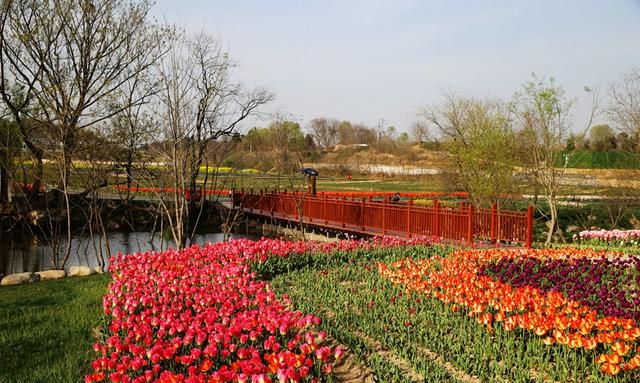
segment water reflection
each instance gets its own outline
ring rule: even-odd
[[[24,272],[33,272],[51,269],[51,264],[50,260],[53,254],[52,248],[43,244],[32,238],[9,239],[5,238],[0,241],[0,275]],[[129,233],[113,232],[106,235],[111,254],[115,255],[119,252],[126,254],[155,250],[163,250],[176,247],[173,241],[161,238],[158,233],[144,232],[133,232]],[[98,257],[101,248],[106,260],[106,244],[104,238],[96,235],[92,240],[89,236],[78,235],[71,240],[71,254],[66,266],[67,270],[70,266],[79,265],[85,265],[93,268],[99,265]],[[193,243],[201,245],[212,242],[221,242],[224,238],[223,233],[209,233],[205,234],[196,234]],[[66,249],[66,241],[62,241],[61,249]],[[232,238],[241,238],[247,236],[233,235]]]

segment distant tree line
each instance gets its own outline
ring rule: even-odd
[[[364,124],[322,117],[312,119],[305,127],[296,122],[277,119],[265,127],[253,127],[243,134],[234,152],[223,163],[234,168],[253,168],[266,172],[284,173],[300,169],[305,162],[330,161],[326,154],[336,153],[340,158],[361,150],[392,155],[396,157],[411,160],[413,151],[407,150],[410,146],[421,143],[411,138],[407,132],[398,133],[395,127],[370,127]],[[293,159],[296,165],[286,167],[285,163],[291,164]]]

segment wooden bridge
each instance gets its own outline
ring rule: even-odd
[[[254,215],[335,230],[344,231],[366,235],[395,235],[403,237],[423,236],[434,237],[447,241],[465,242],[475,246],[476,241],[519,243],[527,247],[532,247],[533,209],[530,205],[527,211],[512,211],[500,210],[495,204],[490,208],[478,208],[463,202],[445,203],[435,198],[428,205],[416,204],[410,196],[394,203],[390,198],[390,194],[381,196],[353,197],[341,196],[335,193],[314,196],[305,193],[285,192],[251,192],[233,190],[232,195],[232,203],[235,208]]]

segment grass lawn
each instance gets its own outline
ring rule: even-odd
[[[83,278],[71,278],[14,286],[3,286],[0,290],[0,382],[80,382],[85,374],[89,372],[89,365],[95,354],[92,349],[93,340],[92,329],[100,324],[102,309],[102,297],[105,293],[110,279],[110,275],[99,275]]]

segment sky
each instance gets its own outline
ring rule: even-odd
[[[591,109],[591,97],[583,91],[585,86],[599,87],[605,96],[610,83],[617,80],[628,70],[640,67],[640,0],[549,0],[523,1],[397,0],[393,1],[317,0],[157,0],[153,10],[156,18],[176,25],[189,33],[206,32],[218,38],[238,64],[234,76],[247,87],[266,87],[275,93],[276,100],[264,109],[306,125],[313,118],[328,117],[376,126],[394,126],[399,132],[408,131],[424,106],[437,102],[445,90],[470,96],[509,99],[535,73],[540,76],[553,77],[577,103],[573,113],[573,131],[583,131]],[[609,122],[604,115],[600,122]]]

